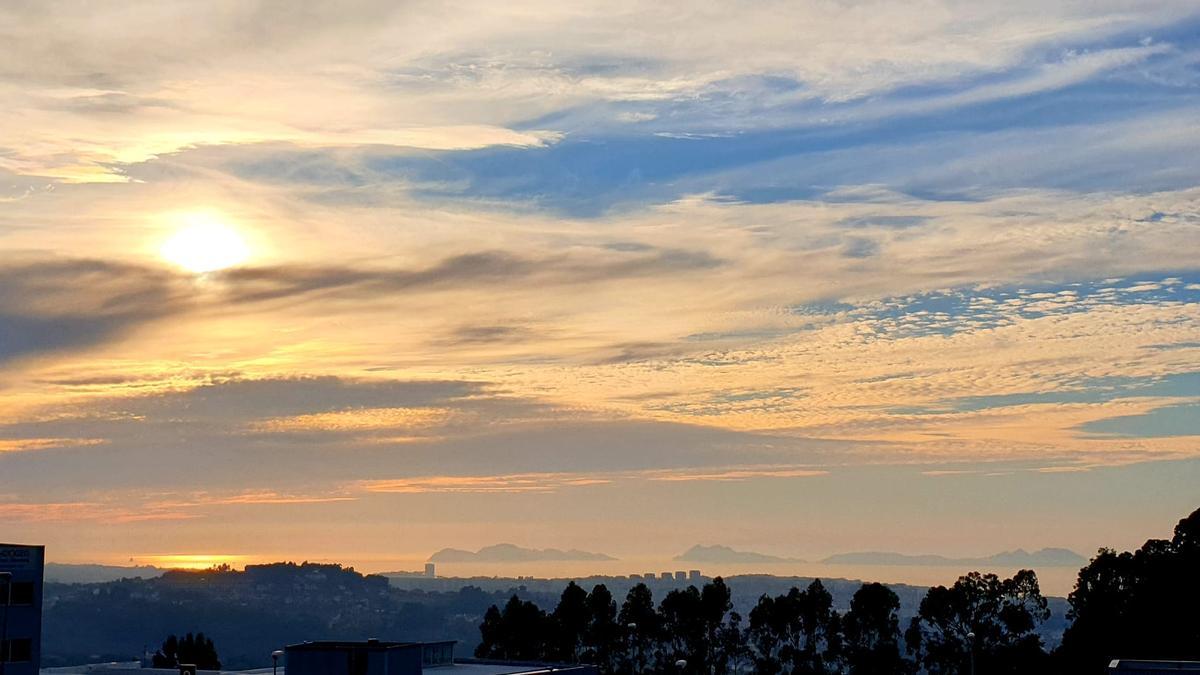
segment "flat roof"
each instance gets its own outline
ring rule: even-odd
[[[388,649],[406,647],[417,647],[423,644],[418,642],[402,642],[373,640],[371,641],[308,641],[301,643],[286,645],[286,649],[295,650],[364,649]]]
[[[546,672],[559,672],[579,668],[588,668],[584,666],[570,665],[565,666],[541,664],[539,665],[487,663],[462,663],[456,662],[452,664],[425,667],[424,670],[435,672],[439,675],[515,675]]]

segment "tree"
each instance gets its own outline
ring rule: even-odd
[[[597,584],[588,596],[586,601],[588,621],[583,640],[585,646],[583,660],[596,665],[602,672],[611,673],[617,668],[616,659],[622,638],[622,634],[617,622],[617,607],[612,595],[604,584]]]
[[[708,671],[716,675],[723,675],[730,671],[732,661],[739,656],[736,645],[731,644],[731,640],[741,635],[740,627],[741,617],[736,613],[732,613],[732,593],[721,577],[716,577],[700,590],[700,621],[703,638],[699,648],[703,661],[708,667]]]
[[[951,588],[936,586],[927,592],[905,635],[908,649],[931,675],[967,673],[969,661],[974,657],[977,673],[983,675],[1005,673],[1036,673],[1046,668],[1045,657],[1040,638],[1035,631],[1037,625],[1049,617],[1046,600],[1041,596],[1035,572],[1023,569],[1009,579],[1001,580],[996,575],[974,572],[959,578]]]
[[[787,672],[791,671],[792,654],[799,651],[802,632],[799,622],[799,589],[793,587],[788,594],[773,597],[762,595],[749,615],[748,638],[755,650],[755,671],[760,675],[775,675],[784,672],[786,663]]]
[[[830,673],[837,672],[841,640],[840,617],[832,609],[832,597],[819,580],[815,580],[803,591],[793,587],[787,594],[774,597],[763,596],[750,614],[749,638],[756,649],[756,671],[764,675],[811,673]]]
[[[622,672],[637,673],[644,672],[655,655],[654,651],[662,631],[662,620],[655,608],[652,593],[644,583],[639,583],[629,590],[618,616],[618,624],[624,628],[626,636]]]
[[[220,670],[221,664],[213,641],[205,636],[203,632],[193,634],[188,632],[183,639],[179,639],[173,634],[169,635],[164,641],[161,648],[153,655],[152,660],[154,668],[175,668],[182,664],[191,664],[202,670]]]
[[[709,663],[704,659],[706,631],[702,618],[701,593],[694,585],[683,589],[675,589],[668,592],[659,605],[659,613],[662,618],[662,648],[659,654],[658,668],[666,673],[672,670],[671,664],[679,660],[687,660],[687,673],[698,674],[706,672]]]
[[[1069,597],[1071,623],[1055,656],[1060,671],[1078,673],[1095,671],[1113,658],[1142,658],[1200,660],[1200,616],[1194,611],[1200,600],[1200,508],[1177,523],[1171,540],[1148,539],[1138,551],[1118,553],[1111,549],[1103,549],[1080,571],[1076,585]]]
[[[819,579],[815,579],[801,596],[799,605],[801,622],[804,638],[804,647],[796,656],[796,666],[794,672],[818,675],[836,672],[840,649],[840,618],[836,612],[832,610],[832,597]]]
[[[694,586],[670,591],[660,604],[659,611],[663,624],[663,647],[659,655],[659,670],[666,672],[674,671],[673,664],[678,660],[686,660],[688,673],[720,675],[729,672],[732,660],[741,656],[736,649],[731,648],[727,641],[734,635],[740,636],[740,616],[730,613],[732,606],[730,591],[721,577],[717,577],[699,590]]]
[[[899,597],[888,587],[878,583],[864,584],[853,596],[849,611],[843,618],[842,625],[844,654],[850,675],[898,675],[911,671],[910,664],[902,655],[898,613],[900,606]]]
[[[588,594],[572,580],[561,594],[559,602],[552,615],[554,630],[552,638],[553,647],[549,655],[551,660],[564,663],[578,663],[583,646],[584,637],[589,625],[590,613],[587,602]]]
[[[544,612],[531,602],[522,600],[514,594],[501,611],[494,605],[488,609],[480,626],[481,642],[474,653],[480,658],[495,658],[511,660],[545,660],[547,649],[546,638],[554,626]]]
[[[742,628],[742,617],[736,612],[730,612],[728,620],[719,630],[715,646],[714,669],[715,675],[723,675],[727,673],[741,673],[751,661],[753,653],[747,642],[747,631]]]

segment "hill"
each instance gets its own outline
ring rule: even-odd
[[[460,549],[446,548],[439,551],[430,556],[429,561],[442,563],[461,562],[534,562],[557,561],[612,561],[617,559],[602,553],[589,552],[572,549],[568,550],[550,549],[534,549],[524,548],[511,544],[502,543],[482,548],[474,552]]]
[[[913,555],[890,552],[858,552],[838,554],[821,560],[824,564],[915,566],[961,566],[1024,567],[1028,568],[1045,567],[1081,567],[1087,563],[1087,559],[1072,551],[1060,548],[1044,548],[1030,553],[1022,549],[1007,551],[980,558],[953,558],[937,555]]]
[[[129,578],[137,578],[146,579],[160,576],[167,570],[152,566],[118,566],[94,564],[79,564],[45,563],[45,577],[46,581],[62,583],[97,583]]]
[[[748,551],[739,551],[723,545],[695,545],[673,559],[682,562],[735,564],[740,563],[771,563],[804,562],[796,558],[782,557]]]

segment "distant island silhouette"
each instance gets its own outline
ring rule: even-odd
[[[1086,558],[1070,550],[1061,548],[1044,548],[1033,552],[1028,552],[1023,549],[1001,552],[987,557],[967,558],[951,558],[934,554],[913,555],[890,552],[856,552],[837,554],[821,560],[824,564],[923,566],[973,565],[1013,567],[1060,567],[1083,566],[1088,562]]]
[[[739,551],[723,545],[695,545],[683,553],[674,557],[675,561],[684,562],[707,563],[778,563],[801,562],[806,561],[796,558],[783,557],[749,551]]]
[[[462,549],[444,548],[430,556],[429,561],[437,563],[470,562],[533,562],[556,561],[613,561],[618,559],[606,554],[576,550],[545,549],[533,549],[520,547],[512,544],[503,543],[484,547],[474,552]]]

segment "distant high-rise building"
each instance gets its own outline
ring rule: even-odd
[[[662,572],[659,577],[663,580],[672,580],[673,576],[671,572]]]
[[[653,573],[645,573],[643,576],[646,581],[653,581],[656,577],[657,576]]]
[[[676,581],[686,581],[687,577],[686,572],[682,571],[677,571],[673,574]]]
[[[700,570],[689,570],[688,575],[689,579],[693,581],[698,581],[702,579],[702,575]]]
[[[424,568],[426,577],[432,578],[436,577],[435,564],[433,563],[426,563]]]
[[[44,546],[35,546],[0,544],[0,611],[4,634],[0,652],[4,675],[38,675],[40,667],[41,630],[44,565]]]

